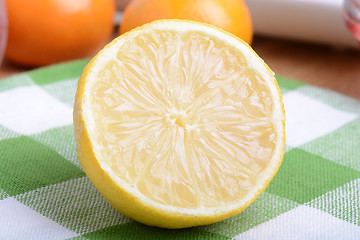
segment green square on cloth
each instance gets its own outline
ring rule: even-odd
[[[236,216],[215,224],[179,230],[161,229],[140,224],[124,216],[112,208],[97,191],[84,173],[77,159],[72,120],[72,110],[78,78],[89,59],[85,59],[46,67],[16,75],[0,81],[0,239],[256,239],[360,239],[360,102],[337,93],[309,85],[281,76],[277,76],[285,104],[287,138],[284,160],[279,172],[266,190],[252,205]]]

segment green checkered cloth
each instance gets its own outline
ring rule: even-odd
[[[73,133],[72,110],[78,77],[88,60],[80,60],[26,72],[0,81],[0,239],[196,239],[360,239],[360,102],[334,92],[277,76],[283,95],[286,111],[287,129],[286,151],[283,163],[277,175],[263,194],[248,208],[238,215],[224,221],[211,225],[179,230],[170,230],[151,227],[140,224],[124,216],[112,208],[97,191],[82,170],[77,158]]]

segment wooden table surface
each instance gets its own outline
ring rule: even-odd
[[[252,46],[258,54],[269,66],[274,72],[280,75],[298,80],[314,85],[334,90],[346,95],[360,100],[360,50],[342,49],[338,49],[326,46],[293,41],[267,37],[255,36]],[[30,70],[30,68],[25,68],[11,63],[5,60],[0,69],[0,80],[4,78],[20,72]]]

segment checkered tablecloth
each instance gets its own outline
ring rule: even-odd
[[[360,239],[360,102],[336,93],[277,76],[283,95],[285,105],[287,122],[286,154],[280,170],[266,191],[248,208],[238,215],[224,221],[211,225],[180,230],[169,230],[150,227],[138,223],[120,214],[109,205],[97,191],[82,170],[77,159],[72,121],[72,109],[78,77],[88,60],[81,60],[30,71],[0,81],[0,239],[196,239]]]

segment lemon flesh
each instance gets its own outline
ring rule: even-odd
[[[172,21],[161,21],[131,32],[120,37],[98,54],[83,73],[84,86],[78,90],[77,98],[81,99],[75,106],[74,118],[75,130],[80,118],[81,129],[86,129],[88,143],[82,145],[91,145],[91,152],[81,147],[81,136],[77,137],[80,161],[85,171],[95,185],[114,207],[125,214],[147,224],[168,227],[184,227],[215,222],[235,214],[247,207],[266,187],[280,166],[284,147],[284,114],[280,92],[273,74],[248,46],[235,37],[209,26],[190,22]],[[134,216],[135,210],[127,210],[132,200],[139,210],[150,211],[146,217]],[[116,204],[117,198],[122,198],[124,193],[130,198],[129,202]],[[160,217],[172,219],[166,223],[158,218]],[[101,174],[108,176],[109,180],[101,180]],[[201,219],[187,222],[189,217]],[[111,194],[112,185],[117,186]],[[202,221],[201,216],[208,219]]]

